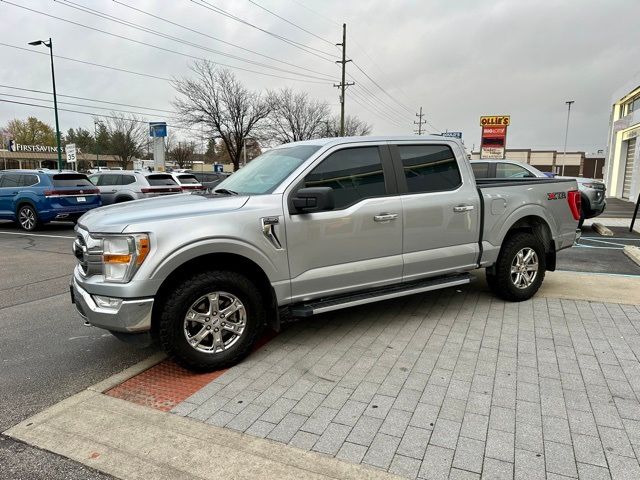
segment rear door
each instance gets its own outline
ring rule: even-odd
[[[287,243],[293,302],[328,296],[400,282],[402,278],[402,211],[387,145],[373,145],[361,146],[357,144],[352,147],[340,146],[329,151],[305,173],[304,177],[288,190],[285,196],[285,214]],[[334,190],[335,207],[332,211],[298,214],[287,200],[301,187],[330,187]]]
[[[404,265],[403,280],[408,281],[469,269],[476,265],[479,251],[478,245],[480,221],[480,199],[467,164],[460,165],[453,150],[458,150],[457,144],[441,143],[417,144],[405,143],[390,146],[395,164],[402,204],[404,231],[402,244]]]
[[[21,174],[5,172],[0,175],[0,214],[5,218],[12,218],[15,212],[14,197],[20,192],[20,186]]]

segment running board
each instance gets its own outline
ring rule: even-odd
[[[356,306],[399,297],[466,284],[470,283],[472,278],[469,273],[464,273],[404,284],[341,296],[324,299],[314,302],[294,305],[290,309],[291,315],[297,317],[306,317],[335,310]]]

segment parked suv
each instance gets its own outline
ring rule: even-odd
[[[204,187],[207,193],[211,193],[216,185],[217,185],[227,178],[231,174],[220,172],[198,172],[190,171],[189,173],[193,175]]]
[[[174,179],[183,190],[188,193],[197,193],[204,192],[205,188],[192,173],[184,172],[174,172],[170,173]]]
[[[103,205],[106,205],[140,199],[181,193],[182,189],[170,174],[166,173],[142,171],[126,171],[107,171],[98,173],[90,176],[89,179],[99,188],[102,198]]]
[[[32,231],[42,224],[55,220],[74,221],[87,211],[101,205],[101,200],[98,189],[89,181],[86,175],[73,172],[63,172],[40,170],[8,170],[0,172],[0,218],[16,221],[24,230]]]
[[[470,162],[476,179],[489,178],[543,178],[576,179],[581,196],[581,216],[579,222],[579,227],[581,227],[585,219],[596,217],[603,213],[606,207],[606,201],[605,196],[606,188],[604,183],[600,180],[578,177],[558,176],[554,174],[543,172],[528,164],[520,162],[507,160],[474,160]]]

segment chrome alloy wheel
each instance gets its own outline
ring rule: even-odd
[[[34,211],[28,207],[24,207],[19,212],[18,219],[20,224],[24,229],[29,231],[34,229],[36,224],[36,217]]]
[[[525,247],[516,254],[512,262],[511,269],[511,280],[516,287],[520,289],[526,289],[534,282],[538,274],[538,257],[534,249],[527,247]]]
[[[200,352],[214,354],[222,352],[234,345],[244,333],[246,325],[246,310],[243,304],[235,295],[225,292],[212,292],[196,300],[190,307],[185,316],[183,327],[185,337],[190,346]]]

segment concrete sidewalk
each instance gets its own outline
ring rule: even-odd
[[[476,479],[640,479],[640,296],[639,278],[552,272],[536,299],[520,303],[506,303],[487,294],[481,281],[467,287],[408,297],[320,316],[297,322],[240,364],[228,370],[166,414],[100,394],[136,372],[129,371],[92,389],[78,394],[10,429],[6,434],[124,479],[161,478],[345,478]]]

